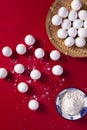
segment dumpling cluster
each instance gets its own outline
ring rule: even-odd
[[[22,64],[18,62],[19,63],[17,63],[13,66],[13,70],[9,72],[6,68],[2,67],[0,67],[0,79],[4,79],[8,77],[9,77],[9,73],[13,74],[15,73],[21,76],[21,74],[23,74],[27,69],[28,71],[28,76],[35,82],[41,78],[42,76],[42,72],[39,70],[35,68],[37,67],[32,65],[32,68],[29,67],[29,63],[28,66],[28,67],[23,64]],[[33,48],[34,50],[33,46],[36,42],[36,40],[34,36],[30,34],[29,34],[25,36],[24,41],[25,44],[21,43],[17,44],[14,51],[11,47],[7,46],[6,46],[2,48],[2,52],[3,56],[7,57],[8,58],[12,58],[12,57],[14,54],[14,52],[19,55],[22,56],[22,55],[26,55],[29,51],[30,47],[31,49]],[[28,86],[29,81],[25,80],[25,82],[21,81],[21,82],[17,80],[18,81],[17,86],[17,90],[21,93],[27,93],[29,89],[29,84]],[[64,70],[62,66],[58,64],[55,65],[54,64],[52,68],[47,68],[47,69],[51,70],[52,74],[55,76],[61,76],[63,74]],[[37,49],[36,47],[33,54],[38,60],[40,59],[42,60],[45,56],[46,53],[44,49],[39,47]],[[37,110],[39,107],[39,101],[35,98],[37,97],[34,97],[36,95],[33,95],[33,97],[35,99],[31,99],[28,103],[28,105],[29,109],[33,110]],[[57,50],[52,50],[49,54],[49,58],[53,61],[58,61],[60,59],[61,55],[59,51]],[[44,63],[44,67],[40,67],[43,69],[44,69],[45,65]],[[49,61],[48,63],[50,63]],[[29,49],[28,48],[29,46]],[[33,53],[33,50],[32,51]],[[30,81],[31,83],[31,80]]]
[[[54,15],[52,18],[52,24],[55,26],[61,26],[60,30],[59,28],[57,32],[57,37],[61,39],[64,39],[64,42],[65,46],[70,47],[74,45],[75,45],[80,48],[85,46],[86,45],[87,31],[87,11],[85,10],[81,10],[82,6],[82,4],[80,0],[73,0],[71,3],[71,8],[70,12],[67,8],[63,7],[62,7],[58,10],[58,14]]]

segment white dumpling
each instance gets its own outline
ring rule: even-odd
[[[64,39],[68,36],[68,32],[64,29],[59,29],[57,32],[57,34],[58,38],[63,39]]]
[[[29,101],[28,106],[30,110],[37,110],[39,107],[39,102],[37,100],[33,99]]]
[[[86,44],[86,39],[79,37],[77,37],[75,41],[75,45],[80,48],[84,47]]]
[[[59,76],[63,74],[63,67],[59,65],[55,65],[54,67],[53,65],[52,72],[53,74],[57,76]]]
[[[80,10],[78,14],[80,19],[83,20],[87,20],[87,11],[85,10]]]
[[[59,16],[63,17],[61,18],[66,18],[68,15],[68,9],[64,7],[61,7],[58,12]]]
[[[64,42],[65,46],[69,47],[73,46],[75,42],[74,38],[70,37],[69,37],[67,38],[66,38]]]
[[[71,8],[76,11],[80,10],[82,6],[82,4],[80,0],[73,0],[71,3]]]
[[[81,28],[83,25],[83,21],[80,19],[76,19],[73,23],[73,27],[77,29]]]
[[[3,46],[2,53],[5,57],[10,57],[11,56],[13,52],[11,48],[9,46],[5,46],[4,48]]]
[[[85,20],[84,23],[84,28],[87,28],[87,20]]]
[[[59,26],[62,22],[62,18],[58,15],[54,15],[52,18],[52,24],[56,26]]]
[[[62,28],[65,29],[69,29],[71,26],[71,21],[68,19],[64,19],[61,25]]]
[[[78,32],[78,36],[83,38],[87,38],[87,29],[85,28],[79,28]]]
[[[77,29],[73,27],[72,27],[68,29],[68,35],[71,37],[76,37],[77,33]]]
[[[77,19],[77,12],[73,10],[71,10],[68,16],[69,20],[73,21]]]

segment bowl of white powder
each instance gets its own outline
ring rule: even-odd
[[[87,114],[87,96],[82,90],[75,88],[68,88],[66,89],[65,89],[59,93],[56,99],[56,107],[59,114],[66,119],[71,120],[76,120],[81,118],[85,115]]]

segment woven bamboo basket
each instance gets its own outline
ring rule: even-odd
[[[61,26],[57,26],[59,27],[52,25],[51,20],[54,15],[57,14],[60,7],[65,7],[69,10],[71,10],[71,4],[72,0],[56,0],[52,5],[49,10],[48,13],[46,20],[46,28],[49,39],[54,46],[60,51],[66,55],[68,55],[74,57],[87,57],[87,43],[85,47],[81,48],[75,46],[75,45],[71,47],[66,47],[64,44],[64,40],[60,39],[57,37],[57,32],[59,28],[60,30]],[[87,10],[87,0],[83,0],[81,1],[83,5],[82,8],[83,9]]]

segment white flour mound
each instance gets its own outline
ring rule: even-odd
[[[61,104],[60,102],[61,109],[63,114],[73,115],[77,115],[81,110],[84,104],[84,99],[80,94],[78,90],[69,90],[71,91],[67,91],[63,96],[61,99]]]

